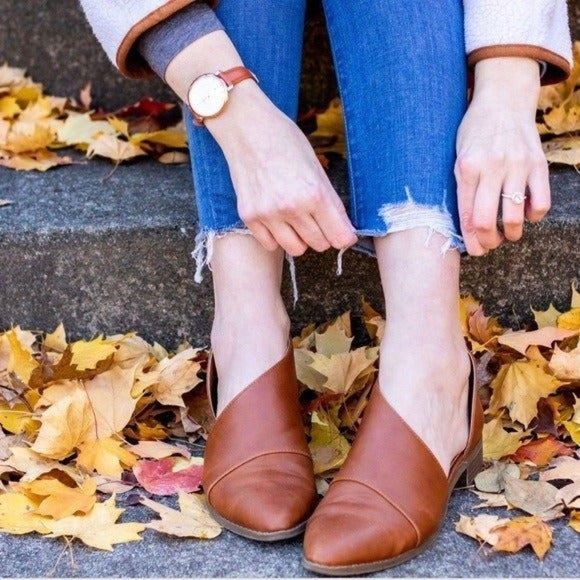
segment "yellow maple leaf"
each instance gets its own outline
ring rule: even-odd
[[[134,465],[138,459],[136,455],[123,448],[121,442],[109,437],[110,438],[100,439],[83,443],[79,447],[79,451],[77,459],[77,464],[90,472],[95,471],[102,475],[118,478],[120,478],[123,472],[123,465],[130,467]]]
[[[374,363],[378,357],[379,347],[367,347],[363,346],[349,352],[337,353],[328,357],[318,353],[310,353],[312,360],[310,367],[325,377],[326,380],[321,387],[337,394],[348,394],[365,384],[370,374],[375,372]]]
[[[113,135],[100,135],[90,141],[87,152],[87,157],[91,158],[96,155],[110,159],[118,163],[127,160],[147,154],[140,147],[130,142],[125,141]]]
[[[6,430],[12,433],[17,434],[25,433],[32,435],[37,431],[40,424],[36,419],[34,419],[29,407],[24,402],[17,402],[11,405],[0,398],[0,425]]]
[[[89,402],[85,394],[79,389],[73,389],[70,394],[60,399],[43,412],[40,418],[42,424],[37,437],[31,449],[49,458],[58,459],[63,459],[67,457],[80,445],[95,433],[95,425],[93,415]]]
[[[557,326],[560,328],[572,330],[576,331],[580,330],[580,307],[578,308],[572,308],[571,310],[560,315],[557,320]]]
[[[573,510],[570,515],[569,526],[573,528],[575,531],[580,533],[580,510]]]
[[[523,516],[514,518],[508,522],[492,528],[491,532],[498,536],[498,540],[494,546],[494,550],[514,553],[519,551],[527,545],[531,546],[538,558],[543,559],[550,547],[552,542],[552,531],[549,525],[544,522],[539,516]]]
[[[557,320],[561,313],[556,309],[551,302],[548,309],[544,311],[537,311],[532,308],[531,309],[533,313],[535,321],[538,327],[538,328],[549,327],[553,327],[557,325]]]
[[[32,499],[22,493],[12,492],[9,492],[0,494],[0,531],[13,534],[25,534],[33,532],[44,534],[50,531],[46,524],[48,519],[33,513],[38,504]]]
[[[72,487],[66,485],[57,479],[48,478],[46,479],[37,479],[31,482],[18,485],[17,489],[39,502],[34,513],[58,519],[72,515],[77,512],[88,513],[96,503],[96,483],[90,479],[86,479],[80,486]]]
[[[44,457],[27,447],[18,447],[14,446],[9,448],[12,453],[9,458],[4,461],[0,464],[9,466],[24,474],[20,479],[20,483],[34,480],[40,476],[50,472],[57,473],[61,473],[64,478],[77,482],[78,484],[82,483],[83,478],[72,464],[64,464]]]
[[[59,142],[68,145],[81,145],[89,143],[97,136],[101,134],[115,136],[117,131],[108,121],[93,121],[90,117],[89,113],[80,114],[70,113],[63,125],[59,128],[57,136]]]
[[[350,449],[350,445],[346,439],[340,432],[328,412],[322,409],[312,413],[311,422],[311,429],[309,446],[314,464],[314,473],[318,474],[339,468],[344,462]]]
[[[57,166],[68,165],[73,163],[72,157],[64,156],[60,156],[54,152],[42,150],[27,154],[16,154],[11,156],[6,159],[0,161],[1,166],[20,171],[29,171],[34,170],[43,172]]]
[[[3,146],[4,149],[12,153],[18,153],[33,152],[45,148],[51,144],[54,139],[54,130],[50,124],[36,121],[16,120],[11,126],[6,142]]]
[[[139,535],[145,528],[145,524],[133,522],[127,523],[116,523],[119,517],[125,510],[115,506],[116,496],[114,492],[111,497],[104,502],[95,504],[92,510],[86,515],[78,516],[74,515],[58,520],[47,521],[47,526],[51,532],[47,537],[69,536],[80,540],[87,545],[98,549],[112,551],[114,544],[143,540]]]
[[[526,355],[527,348],[531,345],[540,345],[550,347],[554,341],[560,341],[566,338],[575,335],[576,331],[553,327],[543,327],[535,331],[508,331],[498,337],[498,342],[510,347],[524,355]]]
[[[568,352],[563,351],[557,346],[555,347],[551,358],[549,362],[549,367],[559,379],[566,380],[576,380],[580,379],[580,341],[575,348]]]
[[[209,539],[217,537],[221,532],[221,527],[212,517],[208,510],[204,495],[178,492],[178,501],[180,510],[176,510],[159,503],[143,497],[140,502],[156,512],[161,516],[161,520],[155,520],[146,524],[147,528],[155,529],[159,532],[180,537],[191,537]]]
[[[70,345],[72,355],[71,364],[81,371],[91,369],[95,369],[98,363],[105,360],[115,353],[116,349],[116,345],[114,341],[110,341],[100,336],[90,341],[79,341],[75,342]]]
[[[183,131],[172,129],[166,129],[157,131],[140,133],[136,133],[130,136],[130,142],[136,145],[146,142],[158,143],[159,144],[174,148],[183,148],[187,147],[186,135]]]
[[[157,382],[152,385],[151,390],[153,395],[161,404],[185,407],[183,399],[183,394],[189,391],[201,382],[201,378],[197,374],[201,368],[200,363],[192,359],[198,355],[200,349],[187,348],[187,349],[172,357],[163,359],[155,366],[150,371],[158,374]]]
[[[562,382],[552,375],[544,371],[538,362],[527,361],[517,361],[503,365],[491,384],[493,391],[488,412],[494,414],[504,407],[508,410],[510,417],[527,427],[537,414],[537,404],[539,399],[555,392]]]
[[[10,355],[7,370],[16,374],[19,379],[27,385],[30,381],[32,374],[39,366],[29,349],[23,344],[16,329],[13,329],[4,334],[10,348]]]
[[[135,368],[125,368],[115,366],[108,370],[96,376],[91,380],[84,382],[84,389],[93,413],[95,430],[93,435],[98,439],[103,439],[121,431],[129,422],[134,413],[137,401],[131,394],[135,378]]]
[[[486,460],[498,460],[504,457],[515,453],[521,444],[521,439],[527,434],[519,431],[513,432],[509,432],[504,429],[501,417],[496,417],[484,424],[483,431],[483,455]]]

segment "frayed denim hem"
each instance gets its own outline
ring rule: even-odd
[[[424,245],[428,245],[435,231],[445,237],[440,249],[442,255],[446,254],[449,250],[456,249],[461,253],[465,252],[466,248],[463,237],[457,233],[452,216],[445,203],[447,193],[445,189],[442,204],[423,204],[415,201],[408,186],[404,186],[407,197],[406,201],[383,204],[378,210],[378,214],[385,224],[385,229],[355,229],[355,233],[360,239],[354,244],[350,248],[366,255],[376,258],[373,238],[385,236],[389,234],[417,227],[427,227],[427,233]],[[346,248],[342,248],[337,255],[337,275],[342,274],[342,258]]]
[[[453,249],[457,249],[461,253],[466,251],[463,237],[457,233],[452,216],[445,204],[446,190],[441,204],[423,204],[415,201],[412,197],[409,187],[405,186],[407,197],[406,201],[383,204],[378,210],[378,215],[385,222],[385,227],[381,229],[355,229],[354,233],[360,238],[357,242],[348,248],[341,248],[337,255],[337,264],[336,275],[341,275],[343,270],[342,259],[345,252],[349,248],[369,256],[376,258],[373,238],[385,236],[392,233],[418,227],[427,227],[427,233],[424,245],[427,246],[435,232],[445,237],[440,249],[441,256]],[[211,271],[211,262],[215,240],[229,233],[253,234],[248,228],[235,226],[219,230],[202,230],[196,235],[194,248],[192,256],[196,262],[196,268],[194,276],[195,282],[199,283],[203,280],[202,269],[206,264]],[[299,296],[296,277],[295,257],[285,252],[285,258],[289,265],[293,294],[293,306],[295,307]]]

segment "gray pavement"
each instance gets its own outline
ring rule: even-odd
[[[225,530],[217,539],[207,541],[173,538],[161,535],[152,530],[145,530],[142,542],[119,545],[111,553],[94,550],[75,541],[71,552],[63,540],[28,536],[23,537],[0,534],[1,575],[13,577],[53,575],[59,577],[87,576],[146,577],[296,577],[312,576],[301,565],[301,539],[271,544],[265,544],[243,539]],[[459,490],[453,494],[444,528],[435,544],[420,556],[409,562],[376,576],[465,577],[574,577],[579,576],[578,559],[580,536],[561,521],[554,524],[554,545],[542,562],[527,548],[517,554],[509,555],[478,548],[477,542],[454,531],[454,524],[460,514],[473,515],[483,512],[471,508],[480,501],[469,491]],[[141,506],[130,506],[122,517],[122,521],[149,521],[154,513]],[[504,510],[487,511],[503,517],[509,514]]]

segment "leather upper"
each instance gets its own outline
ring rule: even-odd
[[[261,532],[289,529],[303,522],[311,513],[317,501],[312,462],[301,418],[292,344],[290,340],[284,357],[250,384],[224,408],[217,418],[207,440],[205,453],[203,483],[208,502],[222,517],[238,525]],[[207,384],[214,405],[217,380],[213,357],[209,357]]]
[[[471,360],[469,417],[470,425],[467,447],[454,460],[448,477],[431,451],[382,395],[376,377],[371,397],[349,456],[307,525],[304,543],[304,556],[310,562],[328,567],[360,566],[393,558],[417,548],[436,533],[445,514],[451,489],[457,474],[465,460],[480,443],[482,435],[483,410],[477,394],[474,360],[470,353]]]

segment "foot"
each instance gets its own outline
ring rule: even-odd
[[[211,332],[211,345],[217,370],[218,386],[217,414],[221,413],[228,403],[246,387],[283,357],[288,345],[290,326],[290,321],[281,298],[277,303],[263,303],[247,304],[245,308],[234,311],[222,307],[221,311],[217,309]]]
[[[439,462],[445,474],[448,474],[453,458],[465,448],[468,436],[468,382],[470,370],[469,356],[463,339],[459,338],[454,341],[426,339],[401,340],[400,335],[397,340],[389,341],[386,336],[381,346],[379,378],[379,385],[382,393],[389,403],[427,446]],[[408,348],[408,344],[419,345],[419,348]]]

